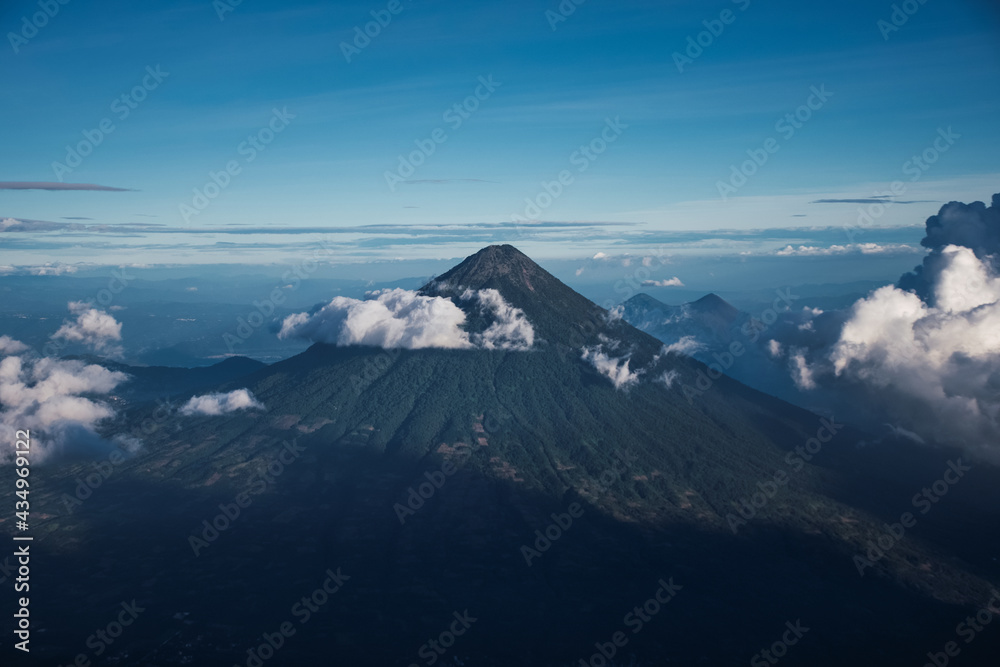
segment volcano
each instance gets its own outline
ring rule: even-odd
[[[677,306],[668,305],[644,293],[639,293],[622,304],[623,318],[641,330],[663,341],[675,341],[689,335],[705,346],[725,348],[734,340],[739,339],[739,327],[749,320],[749,315],[743,313],[717,295],[709,294],[695,301]]]
[[[788,665],[918,665],[999,580],[987,554],[997,541],[963,539],[955,526],[989,522],[973,499],[990,485],[971,479],[903,537],[891,537],[912,493],[947,471],[949,452],[921,452],[900,464],[886,452],[856,448],[864,433],[759,393],[688,357],[664,352],[662,343],[588,301],[512,246],[490,246],[423,286],[422,296],[454,300],[466,313],[469,330],[486,325],[490,316],[459,296],[470,290],[494,290],[528,319],[537,334],[530,349],[387,349],[317,343],[301,354],[217,385],[215,392],[246,388],[267,408],[206,417],[174,413],[143,433],[144,448],[126,461],[52,465],[34,501],[46,516],[34,543],[38,580],[38,603],[37,616],[53,665],[98,655],[88,636],[114,619],[124,600],[144,610],[119,640],[101,644],[104,658],[129,665],[233,664],[251,667],[324,663],[362,665],[719,665],[751,663],[796,627],[796,645],[785,645]],[[154,409],[151,403],[133,408],[114,428],[134,431]],[[986,637],[962,653],[989,652]]]

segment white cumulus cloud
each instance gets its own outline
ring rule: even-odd
[[[791,351],[789,359],[793,380],[798,388],[802,390],[811,390],[816,388],[816,382],[813,375],[813,370],[809,365],[803,350],[797,349]]]
[[[467,321],[466,313],[449,297],[423,295],[417,292],[397,288],[371,293],[371,298],[362,300],[339,296],[314,313],[300,313],[285,317],[278,335],[282,338],[301,338],[340,346],[367,345],[389,349],[399,348],[492,349],[527,350],[534,344],[534,329],[521,310],[508,304],[497,290],[466,290],[458,299],[478,307],[490,322],[483,331],[470,333],[463,328]]]
[[[53,339],[63,339],[69,342],[79,343],[100,354],[119,358],[123,352],[119,343],[122,339],[121,332],[122,324],[105,311],[94,308],[83,302],[69,302],[68,306],[71,313],[77,317],[74,321],[64,321],[63,325],[53,335]]]
[[[887,402],[891,413],[942,441],[996,449],[1000,429],[1000,277],[993,274],[987,259],[979,260],[972,249],[952,244],[941,249],[934,274],[928,276],[932,294],[926,302],[915,293],[885,285],[854,305],[828,357],[834,377],[860,382],[876,390],[878,398]]]
[[[95,431],[100,423],[114,416],[114,410],[98,397],[109,393],[128,378],[125,374],[81,361],[34,357],[24,354],[28,347],[4,336],[0,365],[0,437],[5,442],[13,442],[15,431],[25,429],[31,430],[34,455],[39,462],[59,452],[74,449],[82,449],[101,440]],[[10,456],[12,449],[4,447],[0,452],[0,460]]]
[[[377,292],[372,299],[362,300],[345,297],[337,297],[313,314],[300,313],[286,317],[279,333],[280,338],[304,338],[314,341],[344,346],[355,345],[367,345],[385,348],[471,348],[472,344],[467,333],[460,327],[466,322],[466,315],[450,298],[423,295],[398,288]]]
[[[679,277],[675,276],[671,278],[659,280],[645,280],[642,282],[642,286],[651,287],[683,287],[684,284]]]
[[[473,344],[484,349],[497,349],[526,350],[531,348],[534,343],[534,330],[523,311],[507,303],[497,289],[486,289],[475,291],[467,289],[459,298],[464,301],[478,301],[483,311],[492,321],[484,331],[473,333],[471,339]]]
[[[6,335],[0,336],[0,355],[15,355],[20,354],[28,350],[29,346],[20,341],[14,339]]]
[[[199,415],[216,416],[241,410],[256,409],[264,410],[264,405],[257,401],[249,390],[243,388],[224,393],[212,393],[190,398],[180,409],[181,414],[186,416]]]

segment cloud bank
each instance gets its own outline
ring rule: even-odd
[[[790,245],[778,250],[775,254],[779,256],[831,256],[853,254],[871,255],[882,254],[914,254],[922,251],[918,248],[905,244],[854,243],[843,245],[833,245],[826,247],[809,246],[801,245],[797,247]]]
[[[108,447],[95,431],[99,424],[115,415],[114,410],[98,397],[107,395],[128,378],[126,374],[79,361],[32,357],[26,353],[29,347],[5,336],[0,338],[0,434],[5,442],[13,442],[15,430],[27,429],[31,431],[35,459],[41,461],[60,453],[78,453],[89,448]],[[0,461],[10,457],[13,448],[0,448]]]
[[[76,273],[78,269],[76,265],[48,263],[43,265],[27,266],[20,266],[0,265],[0,275],[20,275],[43,276],[58,276]]]
[[[254,409],[265,410],[264,405],[257,401],[251,392],[244,387],[227,393],[215,393],[191,397],[180,409],[180,414],[187,416],[216,416],[231,413],[237,411]]]
[[[439,348],[446,349],[494,349],[527,350],[534,344],[534,330],[522,311],[508,304],[497,290],[466,290],[457,300],[477,309],[489,323],[482,331],[470,332],[465,329],[467,314],[451,297],[431,296],[397,288],[371,293],[371,298],[363,300],[337,296],[329,303],[313,312],[290,315],[282,321],[278,338],[299,338],[340,346],[363,345],[392,349],[402,348],[407,349]]]
[[[914,423],[921,422],[919,430],[943,439],[959,432],[968,444],[998,445],[1000,406],[1000,280],[985,262],[978,259],[970,248],[952,245],[942,248],[932,283],[934,306],[924,301],[915,293],[887,285],[855,304],[830,357],[835,376],[854,379],[891,393],[901,403]]]
[[[833,337],[822,323],[827,314],[816,316],[816,333],[799,328],[798,335],[813,337],[811,341],[800,346],[786,345],[793,378],[801,390],[830,387],[861,394],[914,434],[913,441],[927,437],[996,459],[1000,457],[1000,240],[1000,195],[994,195],[991,206],[953,202],[943,206],[938,214],[928,219],[922,245],[931,250],[921,265],[901,279],[898,285],[881,287],[851,306]],[[781,355],[782,344],[775,344],[772,351]]]

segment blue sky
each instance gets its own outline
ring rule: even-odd
[[[0,10],[0,78],[5,94],[0,180],[7,183],[83,182],[126,191],[70,191],[0,188],[0,217],[29,222],[0,234],[1,265],[39,263],[42,259],[118,263],[124,248],[135,262],[158,262],[181,253],[192,262],[248,261],[248,257],[292,253],[332,228],[359,228],[337,236],[346,256],[448,257],[484,244],[468,225],[509,223],[513,216],[586,225],[495,232],[494,239],[519,241],[540,256],[587,256],[603,249],[646,245],[668,231],[851,225],[860,203],[813,203],[819,200],[870,198],[897,181],[906,185],[876,224],[919,225],[946,200],[984,200],[1000,189],[1000,38],[1000,11],[990,2],[929,0],[890,33],[877,23],[892,20],[892,3],[851,1],[821,4],[781,2],[618,2],[587,0],[557,24],[558,1],[453,3],[401,0],[394,16],[383,1],[324,3],[245,0],[221,17],[212,2],[71,2],[26,41],[13,37],[39,8],[37,2],[5,2]],[[778,147],[736,191],[721,199],[719,185],[754,152],[761,155],[769,138]],[[103,121],[115,126],[71,172],[53,166]],[[342,47],[375,11],[392,20],[347,62]],[[390,189],[386,177],[420,141],[435,148],[411,174]],[[193,214],[195,194],[231,163],[239,170],[202,211]],[[721,32],[679,71],[674,56],[706,29],[706,20]],[[777,122],[809,101],[814,107],[791,134]],[[282,128],[261,151],[242,143],[269,125]],[[910,158],[936,146],[947,146],[932,165],[915,170]],[[145,99],[129,108],[116,100],[146,79]],[[479,90],[472,113],[444,115]],[[578,151],[603,135],[609,140],[600,155]],[[560,180],[567,182],[548,205],[543,184]],[[400,225],[398,234],[369,234],[367,225]],[[257,244],[236,256],[221,244]],[[264,229],[232,239],[238,225]],[[43,229],[31,221],[85,225]],[[288,228],[313,230],[289,241]]]

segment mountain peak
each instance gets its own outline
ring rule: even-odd
[[[709,293],[704,296],[698,299],[692,303],[697,303],[710,304],[714,305],[728,303],[716,294],[714,293]]]
[[[739,310],[714,293],[710,293],[689,304],[694,309],[703,313],[712,313],[728,319],[732,319],[738,316]]]
[[[420,291],[425,295],[452,297],[459,296],[467,289],[477,290],[494,289],[511,305],[522,310],[541,337],[551,341],[573,341],[572,348],[589,341],[606,326],[606,314],[604,310],[562,282],[512,245],[491,245],[470,256],[450,270],[427,283]]]
[[[631,307],[643,308],[652,310],[655,309],[663,310],[669,308],[666,304],[655,298],[645,293],[639,293],[625,301],[623,304],[626,308]]]
[[[535,282],[556,279],[523,253],[512,245],[505,244],[488,246],[467,258],[444,274],[431,281],[422,291],[445,285],[476,289],[494,288],[504,292],[503,287],[510,287],[516,283],[533,292],[537,289]]]

